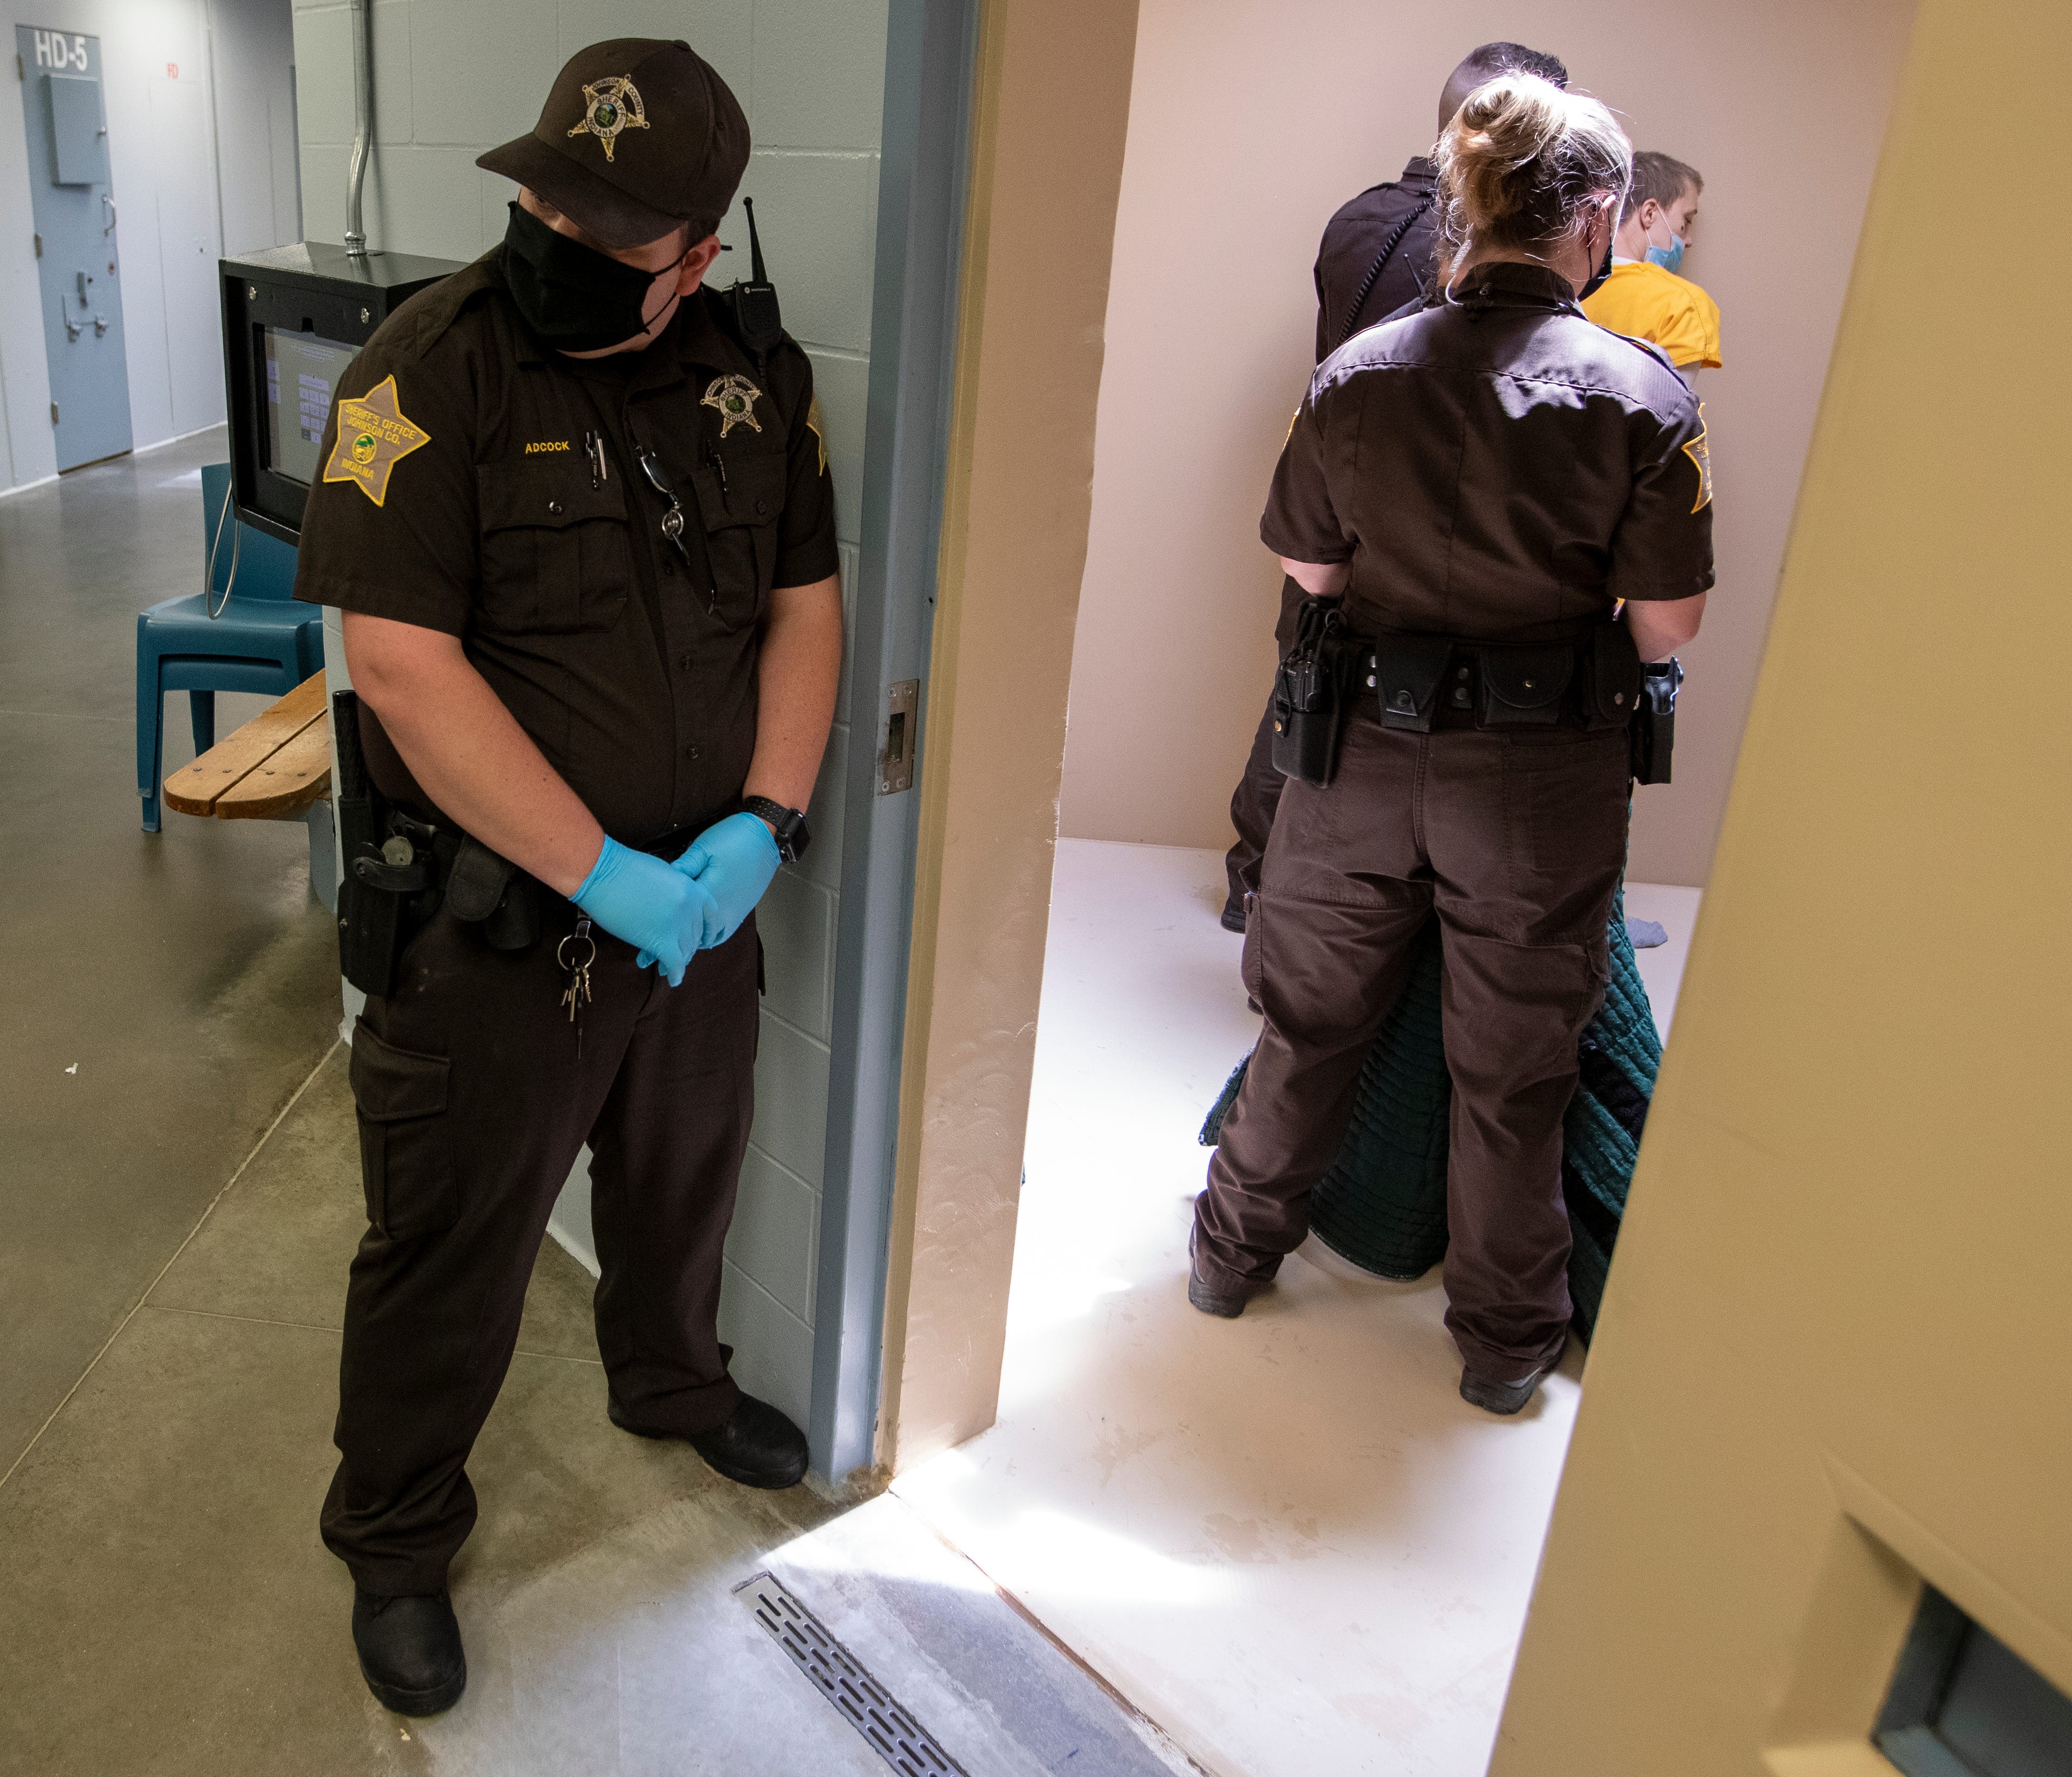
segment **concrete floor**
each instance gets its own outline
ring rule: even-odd
[[[645,1442],[610,1428],[590,1318],[590,1278],[551,1242],[538,1257],[513,1367],[470,1465],[483,1514],[452,1577],[471,1669],[462,1703],[438,1720],[406,1723],[375,1705],[359,1677],[347,1629],[351,1582],[318,1540],[315,1516],[335,1456],[330,1444],[346,1265],[364,1225],[331,922],[308,898],[302,828],[167,819],[162,835],[138,833],[130,727],[134,612],[199,573],[198,463],[222,455],[220,433],[0,501],[0,894],[11,916],[7,1016],[0,1023],[0,1777],[170,1777],[402,1772],[863,1777],[887,1765],[759,1627],[734,1589],[765,1569],[783,1578],[973,1775],[1150,1777],[1190,1769],[1157,1731],[1123,1707],[892,1497],[848,1511],[804,1488],[765,1494],[720,1480],[683,1446]],[[175,705],[166,769],[186,759],[184,709]]]
[[[1208,1161],[1196,1133],[1229,1071],[1257,1037],[1236,968],[1241,940],[1219,928],[1223,859],[1211,852],[1062,839],[1057,854],[998,1422],[989,1432],[897,1478],[893,1490],[1218,1777],[1479,1777],[1487,1763],[1581,1386],[1584,1354],[1577,1347],[1518,1420],[1498,1421],[1462,1403],[1438,1273],[1405,1285],[1375,1280],[1310,1240],[1238,1321],[1211,1320],[1186,1302],[1186,1227]],[[1667,1026],[1699,892],[1634,884],[1628,909],[1665,924],[1671,942],[1639,958],[1659,1022]]]
[[[13,1464],[336,1037],[335,945],[329,919],[308,896],[306,831],[298,823],[203,821],[168,813],[161,834],[141,833],[134,755],[135,616],[146,604],[199,588],[201,533],[199,465],[225,455],[221,430],[0,500],[0,907],[6,909],[5,1017],[0,1017],[0,1475]],[[166,771],[191,759],[186,697],[168,699]],[[220,732],[263,701],[219,698]]]

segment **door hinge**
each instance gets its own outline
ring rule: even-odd
[[[54,426],[60,424],[60,413],[59,404],[54,401],[50,404],[50,412],[51,423]]]
[[[26,79],[25,61],[23,56],[18,51],[16,57],[18,76],[18,80],[25,82]]]
[[[40,259],[43,255],[43,245],[39,232],[33,236],[35,257]]]

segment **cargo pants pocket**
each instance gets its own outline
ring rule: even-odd
[[[450,1131],[446,1117],[450,1062],[443,1058],[417,1054],[393,1047],[373,1032],[363,1018],[356,1024],[349,1072],[356,1109],[367,1216],[376,1230],[391,1240],[408,1240],[449,1228],[458,1219],[459,1204]]]

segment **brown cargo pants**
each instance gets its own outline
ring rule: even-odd
[[[723,1250],[751,1117],[758,1020],[758,942],[751,917],[726,945],[696,955],[678,988],[635,966],[634,949],[600,930],[579,1034],[560,997],[569,978],[556,953],[577,919],[571,904],[543,892],[542,937],[524,952],[500,952],[442,911],[408,946],[392,994],[370,1001],[355,1034],[352,1065],[369,1226],[350,1268],[335,1440],[342,1456],[321,1514],[323,1540],[367,1590],[395,1594],[438,1591],[477,1513],[465,1462],[508,1370],[532,1265],[552,1208],[585,1141],[591,1146],[592,1227],[602,1274],[594,1299],[598,1341],[611,1397],[633,1425],[679,1435],[723,1424],[739,1399],[716,1327]]]
[[[1210,1276],[1231,1284],[1269,1278],[1307,1233],[1307,1199],[1341,1145],[1367,1048],[1404,987],[1417,932],[1436,907],[1442,933],[1442,1020],[1453,1090],[1448,1187],[1447,1325],[1469,1366],[1496,1379],[1516,1380],[1559,1355],[1570,1322],[1566,1274],[1570,1237],[1560,1183],[1563,1118],[1577,1081],[1577,1039],[1601,1003],[1608,968],[1606,923],[1626,853],[1629,784],[1626,735],[1566,729],[1498,732],[1453,726],[1426,735],[1388,730],[1364,713],[1348,722],[1335,781],[1326,789],[1288,782],[1248,911],[1244,973],[1265,1021],[1245,1082],[1226,1120],[1195,1213],[1199,1261]]]

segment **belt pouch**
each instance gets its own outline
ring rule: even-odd
[[[539,928],[538,908],[532,878],[469,834],[462,836],[451,863],[444,886],[444,905],[458,922],[479,925],[485,941],[493,948],[505,951],[524,951],[537,940]]]
[[[1577,651],[1573,643],[1540,646],[1485,646],[1481,651],[1479,726],[1487,729],[1535,729],[1558,726],[1563,719],[1565,694],[1575,673]]]
[[[1680,662],[1672,657],[1669,661],[1646,663],[1642,667],[1643,683],[1630,734],[1631,771],[1635,782],[1642,785],[1671,783],[1676,696],[1684,676]]]
[[[1277,771],[1318,787],[1327,786],[1334,776],[1341,726],[1341,696],[1346,650],[1342,637],[1342,620],[1334,602],[1309,600],[1298,615],[1297,641],[1278,668],[1274,700],[1272,761]]]
[[[1642,678],[1642,664],[1630,633],[1622,623],[1608,622],[1594,627],[1584,656],[1585,675],[1581,701],[1585,728],[1593,730],[1608,730],[1625,727],[1633,721],[1639,708]]]
[[[1379,720],[1384,726],[1421,733],[1431,732],[1441,684],[1451,657],[1453,644],[1445,637],[1397,636],[1377,640],[1371,655],[1372,668],[1367,683],[1378,698]]]
[[[537,941],[540,933],[538,885],[533,878],[516,869],[496,907],[483,924],[483,937],[492,948],[509,952],[528,949]]]
[[[458,920],[477,924],[489,919],[500,903],[516,870],[513,865],[468,834],[460,841],[445,883],[446,905]]]

